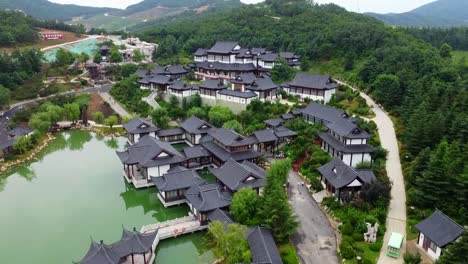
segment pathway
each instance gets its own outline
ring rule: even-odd
[[[380,264],[404,263],[402,257],[396,259],[386,256],[387,243],[392,232],[397,232],[406,235],[406,199],[404,181],[400,160],[398,143],[393,123],[387,113],[381,108],[366,94],[361,92],[360,94],[372,108],[376,116],[372,120],[376,123],[381,141],[382,147],[388,151],[386,166],[387,173],[392,183],[391,195],[392,196],[388,210],[386,225],[386,232],[384,238],[384,243],[381,250],[378,262]],[[405,251],[406,245],[406,240],[402,248],[402,256]],[[338,83],[346,85],[354,89],[354,88],[343,82],[337,81]]]
[[[160,105],[156,102],[155,98],[157,97],[157,91],[155,90],[147,97],[142,98],[142,100],[146,102],[154,109],[156,109],[160,108]]]
[[[307,192],[306,187],[300,186],[301,180],[295,171],[290,171],[288,179],[290,185],[289,190],[289,200],[294,209],[300,224],[297,233],[292,236],[292,241],[296,247],[298,255],[302,263],[311,264],[338,264],[335,233],[327,218]]]
[[[132,116],[116,101],[115,101],[109,93],[110,92],[101,92],[99,94],[103,100],[107,102],[116,113],[122,117],[127,117]]]

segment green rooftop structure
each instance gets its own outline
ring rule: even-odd
[[[387,255],[391,257],[398,258],[399,258],[400,254],[401,247],[403,243],[404,237],[404,235],[399,233],[393,232],[392,233],[388,243],[387,251]]]

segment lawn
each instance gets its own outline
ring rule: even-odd
[[[206,167],[202,169],[197,171],[198,174],[209,183],[216,183],[216,177],[211,173],[207,167]]]

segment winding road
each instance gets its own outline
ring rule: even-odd
[[[386,166],[386,170],[389,178],[392,183],[391,195],[391,199],[388,211],[386,225],[386,232],[384,238],[384,243],[380,252],[378,264],[390,264],[403,263],[402,257],[398,259],[391,258],[386,255],[386,252],[388,241],[392,232],[397,232],[406,236],[406,198],[403,174],[401,167],[398,142],[393,123],[389,115],[370,98],[367,94],[360,92],[360,94],[372,108],[376,116],[372,119],[377,125],[382,147],[388,151]],[[402,256],[406,248],[406,240],[402,247]],[[356,89],[345,83],[337,81],[340,84]]]

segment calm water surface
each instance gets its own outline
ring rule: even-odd
[[[139,227],[143,225],[184,216],[189,211],[183,206],[167,209],[162,206],[156,196],[154,188],[137,191],[126,184],[122,176],[122,166],[115,154],[115,150],[124,148],[125,138],[113,139],[81,131],[61,133],[42,154],[38,156],[38,160],[25,166],[21,166],[6,174],[0,174],[0,263],[20,264],[31,263],[69,263],[80,260],[88,249],[91,237],[98,241],[102,238],[107,244],[120,239],[122,225],[128,228]],[[206,263],[211,261],[213,257],[200,233],[162,242],[158,248],[157,263]],[[173,253],[180,262],[175,262],[170,258]]]

